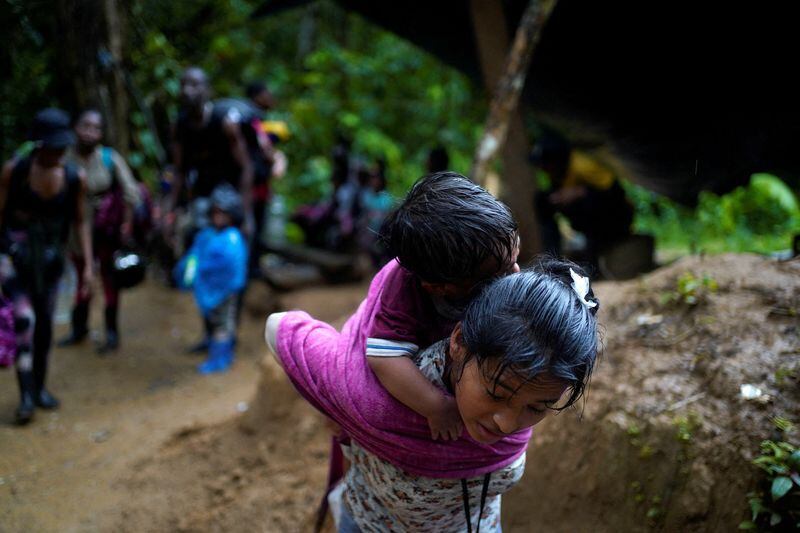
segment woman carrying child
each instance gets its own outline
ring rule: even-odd
[[[268,343],[295,386],[311,403],[336,422],[351,439],[345,453],[352,463],[344,479],[344,503],[338,531],[476,531],[481,524],[484,531],[500,531],[500,496],[518,482],[523,474],[530,429],[553,410],[561,410],[577,402],[591,373],[597,353],[596,302],[585,290],[589,283],[576,266],[553,260],[493,282],[472,303],[450,337],[415,355],[413,361],[430,382],[453,396],[467,432],[456,441],[438,442],[431,440],[425,419],[401,405],[382,388],[359,353],[364,341],[353,334],[375,304],[377,276],[366,302],[340,333],[301,312],[271,315],[267,328]]]
[[[344,501],[338,521],[339,531],[479,531],[500,531],[500,495],[520,480],[531,428],[553,410],[562,410],[578,401],[594,366],[597,353],[596,303],[583,272],[573,264],[549,260],[526,272],[518,272],[516,227],[506,207],[463,177],[446,172],[426,177],[414,187],[390,223],[388,237],[398,257],[374,277],[365,301],[340,332],[302,312],[272,314],[267,322],[266,341],[294,385],[306,399],[340,426],[350,442],[344,449],[352,464],[344,480]],[[375,332],[381,332],[381,351],[405,353],[376,365]],[[410,246],[420,234],[429,241],[415,259]],[[417,342],[386,338],[396,331]],[[447,442],[433,440],[436,436],[451,439]]]

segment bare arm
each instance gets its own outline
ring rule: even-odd
[[[73,221],[77,229],[77,233],[78,243],[83,257],[88,259],[85,262],[84,272],[80,273],[83,277],[83,285],[84,291],[89,292],[91,289],[91,284],[93,277],[93,271],[91,231],[90,222],[85,215],[85,200],[87,187],[85,171],[81,170],[79,172],[80,182],[77,195]]]
[[[455,405],[454,399],[446,394],[434,385],[421,373],[412,360],[407,357],[381,357],[367,356],[368,363],[386,390],[394,397],[408,407],[428,419],[433,438],[451,439],[456,440],[461,432],[461,420]]]
[[[173,212],[178,204],[185,180],[185,175],[183,167],[183,148],[182,143],[178,141],[174,125],[172,131],[172,137],[171,150],[173,166],[173,178],[168,205],[166,207],[166,211],[165,215],[169,216]]]

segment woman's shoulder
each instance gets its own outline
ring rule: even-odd
[[[423,375],[431,382],[441,387],[444,387],[443,376],[445,368],[447,350],[449,342],[449,338],[441,340],[418,352],[412,359]]]

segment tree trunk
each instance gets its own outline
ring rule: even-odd
[[[306,8],[300,24],[297,40],[297,53],[296,57],[298,66],[302,68],[305,59],[314,49],[316,41],[317,27],[317,21],[318,5],[315,3],[311,3]]]
[[[106,125],[106,143],[113,145],[123,153],[127,152],[129,143],[128,116],[128,97],[120,68],[124,58],[125,28],[127,18],[120,0],[57,0],[58,26],[63,33],[63,43],[57,50],[61,78],[67,82],[64,86],[69,92],[62,97],[75,109],[97,107],[103,115]]]
[[[123,155],[127,155],[130,143],[128,123],[129,109],[129,102],[122,67],[124,63],[124,44],[127,38],[126,31],[126,25],[127,19],[125,10],[120,8],[120,0],[104,0],[104,11],[106,20],[108,51],[111,57],[112,64],[107,76],[107,82],[111,95],[111,111],[107,116],[109,135],[109,140]]]
[[[540,31],[555,4],[555,0],[531,1],[522,17],[513,45],[509,51],[509,40],[502,3],[491,0],[471,0],[471,9],[479,57],[487,89],[494,91],[484,134],[477,147],[471,177],[478,183],[484,184],[492,161],[502,149],[503,165],[500,197],[511,209],[520,227],[522,244],[520,260],[526,262],[541,250],[540,235],[533,208],[534,181],[533,172],[528,162],[528,145],[521,113],[515,113],[533,51],[540,35]]]

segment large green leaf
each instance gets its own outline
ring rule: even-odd
[[[788,493],[788,491],[792,488],[793,482],[789,477],[783,476],[778,476],[773,480],[771,488],[771,493],[773,501],[775,501],[781,498]]]

